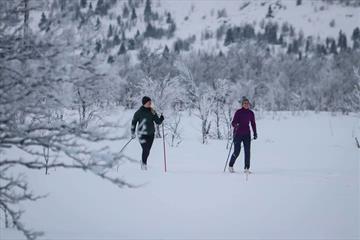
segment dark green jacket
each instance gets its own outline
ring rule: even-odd
[[[164,118],[163,116],[159,117],[156,113],[155,111],[150,108],[146,108],[142,105],[139,110],[136,111],[132,119],[131,132],[133,134],[135,133],[136,125],[139,124],[138,127],[138,131],[139,135],[151,135],[155,133],[155,129],[154,122],[157,124],[161,124],[163,122]]]

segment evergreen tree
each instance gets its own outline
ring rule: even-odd
[[[341,49],[343,50],[347,50],[347,38],[345,33],[343,33],[342,38],[342,48]]]
[[[280,45],[284,45],[283,33],[282,35],[281,33],[278,41],[278,42]]]
[[[327,54],[327,52],[326,47],[322,44],[317,44],[316,49],[316,51],[317,55],[322,56]]]
[[[108,30],[108,32],[107,37],[110,38],[113,34],[113,28],[111,24],[110,23]]]
[[[75,12],[74,19],[77,20],[81,17],[81,13],[80,6],[79,4],[75,4]]]
[[[137,31],[134,38],[137,39],[140,37],[140,31],[138,29]]]
[[[168,38],[170,38],[174,36],[174,32],[176,31],[176,26],[175,22],[174,22],[170,23],[170,24],[168,28],[167,34]]]
[[[113,56],[111,54],[108,58],[107,62],[110,64],[114,63],[115,61]]]
[[[115,34],[113,41],[114,46],[115,45],[119,45],[121,42],[121,41],[118,34]]]
[[[249,24],[246,24],[243,29],[243,37],[246,38],[250,39],[255,37],[255,30],[253,26]]]
[[[288,45],[287,54],[292,54],[293,52],[293,44],[291,43]]]
[[[66,7],[67,2],[66,4],[67,1],[65,0],[59,0],[60,8],[61,11],[64,11]]]
[[[95,10],[96,15],[97,14],[101,14],[101,13],[103,9],[104,4],[104,0],[98,0],[97,3]]]
[[[273,44],[277,44],[277,37],[278,25],[270,22],[266,24],[265,29],[265,37],[269,43]]]
[[[282,35],[287,36],[290,30],[290,27],[288,23],[286,22],[282,24],[281,29],[281,34],[284,34]]]
[[[98,40],[96,42],[95,50],[98,54],[99,53],[102,47],[101,42],[102,41]]]
[[[347,38],[345,34],[341,31],[339,32],[338,43],[338,48],[339,46],[341,51],[348,49],[347,48]]]
[[[132,8],[131,20],[135,20],[137,17],[136,11],[135,8]]]
[[[123,42],[120,47],[118,53],[118,55],[122,55],[126,53],[126,50],[124,42]]]
[[[82,8],[86,8],[87,4],[87,0],[80,0],[80,7]]]
[[[292,43],[288,45],[287,53],[290,54],[298,54],[299,52],[299,43],[298,39],[294,39]]]
[[[330,53],[335,54],[337,54],[337,48],[335,40],[332,40],[330,49]]]
[[[95,11],[95,13],[100,15],[102,16],[106,15],[109,7],[107,4],[105,4],[104,0],[98,0],[97,5]]]
[[[296,5],[298,6],[302,4],[302,0],[296,0]]]
[[[144,12],[144,18],[145,22],[149,22],[151,20],[152,14],[151,6],[151,2],[150,0],[146,0],[146,2]]]
[[[153,26],[152,27],[151,23],[148,23],[148,24],[145,31],[144,36],[145,37],[154,37],[155,35],[155,30]]]
[[[353,30],[352,39],[353,41],[358,40],[360,40],[360,28],[358,27],[357,27]]]
[[[309,52],[311,44],[311,39],[309,36],[306,41],[305,47],[305,51],[306,53]]]
[[[179,54],[181,49],[181,41],[176,41],[174,45],[174,49],[175,53]]]
[[[337,46],[341,48],[342,48],[342,40],[343,42],[342,35],[342,31],[340,30],[338,37],[338,42]]]
[[[224,45],[227,46],[230,44],[234,42],[234,40],[233,33],[231,28],[229,28],[226,33],[225,42],[224,40]]]
[[[292,38],[296,37],[295,36],[295,30],[293,26],[291,24],[290,29],[289,37],[290,36]]]
[[[162,53],[163,57],[168,58],[170,52],[168,47],[166,44],[165,47],[163,51],[163,55]]]
[[[359,27],[356,27],[353,32],[351,39],[353,40],[353,49],[357,49],[360,48],[360,31]]]
[[[354,41],[353,44],[353,49],[356,49],[354,50],[359,49],[360,49],[360,41],[358,40],[356,41]]]
[[[167,13],[167,16],[166,23],[171,24],[173,21],[171,17],[171,14],[169,13]]]
[[[329,37],[327,37],[326,40],[326,47],[328,50],[331,46],[333,39]]]
[[[239,27],[237,26],[232,29],[232,34],[234,41],[238,39],[242,39],[243,37],[243,32],[242,27]]]
[[[268,11],[266,15],[266,18],[273,18],[274,16],[273,15],[273,11],[271,7],[271,4],[268,9]]]
[[[97,17],[96,24],[95,26],[97,30],[99,29],[101,25],[101,21],[100,21],[99,17]]]
[[[299,52],[300,44],[298,39],[294,39],[293,41],[292,48],[292,52],[296,54],[300,53]]]
[[[135,50],[135,40],[133,39],[129,39],[128,44],[128,50]]]
[[[48,21],[44,12],[42,12],[41,18],[39,23],[38,25],[40,30],[43,31],[47,29],[48,27]]]
[[[128,18],[130,13],[128,8],[126,4],[124,4],[123,11],[123,18]]]

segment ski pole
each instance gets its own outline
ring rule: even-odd
[[[131,138],[122,148],[120,151],[121,153],[126,147],[126,146],[135,138]]]
[[[127,146],[134,138],[132,138],[121,148],[120,153],[124,150]],[[117,168],[117,172],[119,167],[119,165]]]
[[[167,172],[166,157],[165,141],[164,127],[164,124],[163,122],[162,127],[163,142],[164,157],[164,166],[165,172]]]
[[[232,142],[230,147],[228,155],[224,168],[224,173],[226,171],[226,167],[228,163],[230,154],[232,149],[232,147],[234,143],[234,135],[232,138]],[[234,129],[234,132],[232,133],[236,132],[238,125],[236,125]]]
[[[227,158],[224,168],[224,173],[226,171],[226,167],[228,163],[229,158],[232,148],[234,142],[233,140],[230,146],[229,152]]]

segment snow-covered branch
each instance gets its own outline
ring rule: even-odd
[[[105,75],[82,60],[79,62],[74,55],[75,49],[71,46],[64,46],[60,49],[62,38],[58,37],[54,44],[46,44],[28,32],[23,35],[19,29],[27,28],[26,23],[22,22],[23,18],[22,14],[28,14],[32,5],[24,12],[19,10],[24,2],[20,0],[9,1],[0,1],[0,29],[5,31],[0,31],[0,152],[3,157],[0,161],[0,209],[10,218],[16,228],[24,234],[26,238],[31,239],[41,236],[40,232],[28,230],[21,222],[22,212],[19,208],[19,202],[26,201],[37,201],[38,197],[29,192],[26,180],[20,177],[10,177],[14,168],[19,169],[46,170],[55,168],[80,169],[91,173],[120,187],[137,187],[124,180],[110,174],[108,170],[128,159],[123,153],[112,152],[107,146],[109,141],[115,141],[125,138],[114,134],[121,127],[103,120],[94,126],[88,124],[94,113],[89,107],[96,103],[102,94],[99,90]],[[74,116],[73,93],[74,89],[79,91],[79,107],[87,107],[80,113],[86,116],[78,121]],[[19,158],[8,158],[10,151],[17,151]],[[45,153],[45,162],[43,159]]]
[[[201,121],[202,142],[204,145],[207,141],[211,125],[210,115],[214,108],[213,104],[215,101],[214,95],[209,86],[203,83],[197,84],[196,83],[190,70],[184,63],[179,63],[178,66],[180,73],[179,79],[186,83],[187,95],[189,98],[191,103],[191,107],[195,108],[197,111],[195,114]]]
[[[6,218],[10,217],[12,223],[19,231],[23,233],[26,238],[31,240],[43,235],[43,233],[38,231],[34,231],[26,228],[21,221],[21,217],[24,211],[18,210],[14,210],[13,204],[18,204],[24,201],[35,201],[46,196],[35,196],[33,193],[29,192],[28,187],[26,182],[22,176],[18,176],[17,178],[11,177],[6,177],[6,172],[10,169],[10,165],[5,166],[7,167],[1,168],[0,166],[0,183],[1,181],[0,190],[0,209],[5,213],[6,219],[6,224],[9,225],[9,220]]]

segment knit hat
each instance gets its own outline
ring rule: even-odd
[[[247,97],[243,96],[241,100],[241,103],[244,104],[244,102],[249,102],[249,99]]]
[[[144,105],[149,101],[151,101],[151,98],[150,98],[146,96],[145,95],[142,99],[142,104]]]

